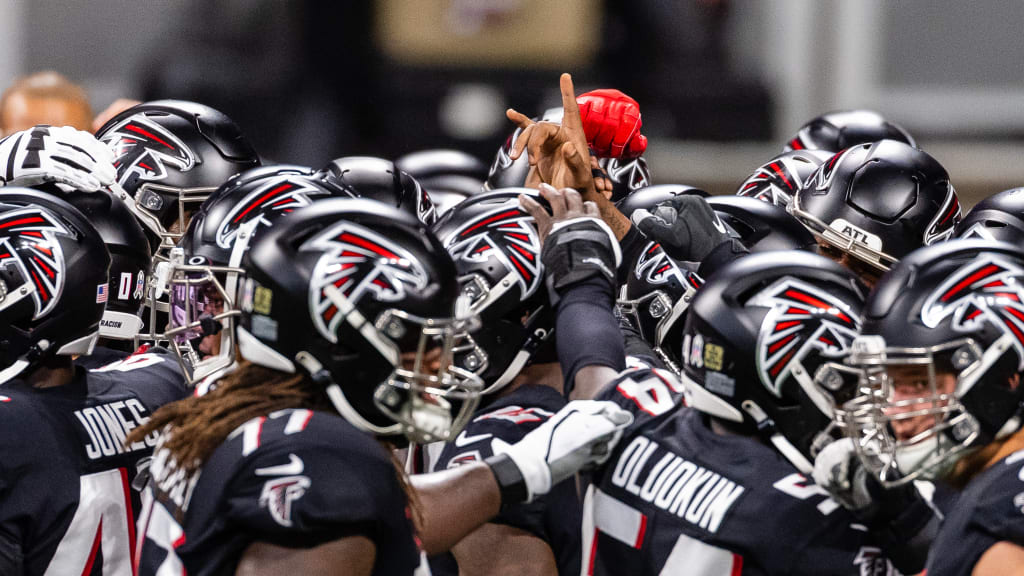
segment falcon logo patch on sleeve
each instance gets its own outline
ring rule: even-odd
[[[292,514],[292,504],[304,496],[306,491],[312,484],[307,476],[288,476],[267,481],[264,485],[259,500],[260,506],[267,508],[274,521],[285,528],[293,526]]]
[[[56,304],[63,289],[66,275],[66,268],[63,253],[56,235],[75,236],[53,214],[37,206],[4,213],[0,218],[0,267],[14,266],[22,277],[23,285],[31,288],[35,309],[33,320],[40,318],[50,312]],[[6,290],[11,291],[19,287],[8,286]]]
[[[845,354],[858,332],[860,320],[847,304],[822,291],[807,284],[791,278],[783,278],[752,298],[747,306],[761,306],[771,308],[762,322],[757,341],[757,369],[763,384],[776,395],[781,397],[782,384],[789,375],[795,362],[800,362],[813,350],[826,357],[837,358]]]
[[[403,248],[368,229],[350,222],[343,222],[329,228],[306,242],[299,251],[309,250],[324,251],[315,266],[310,283],[310,309],[315,324],[323,336],[331,342],[336,342],[338,325],[347,312],[339,314],[338,306],[325,292],[325,286],[334,286],[346,300],[348,305],[353,307],[367,295],[381,302],[397,302],[404,298],[408,290],[426,290],[430,280],[421,263]]]

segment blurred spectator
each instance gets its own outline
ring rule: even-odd
[[[42,71],[18,79],[0,96],[0,135],[5,135],[32,127],[38,124],[47,124],[55,126],[71,126],[77,129],[90,131],[92,122],[92,113],[88,98],[84,90],[59,73],[52,71]]]

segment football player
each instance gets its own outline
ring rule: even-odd
[[[125,443],[125,436],[147,421],[156,409],[187,394],[174,358],[158,351],[137,354],[98,370],[88,371],[71,363],[74,356],[89,355],[100,333],[100,322],[109,298],[108,269],[111,260],[100,235],[79,211],[53,194],[13,187],[0,190],[0,240],[2,244],[0,283],[4,297],[0,303],[0,511],[0,574],[130,574],[136,516],[140,500],[133,486],[143,476],[156,441],[154,434]]]
[[[249,574],[412,574],[421,565],[421,549],[433,553],[446,550],[506,505],[540,497],[580,467],[600,460],[629,416],[607,403],[584,402],[571,404],[513,446],[503,447],[487,461],[405,480],[377,439],[403,435],[419,443],[454,439],[476,406],[481,384],[473,375],[451,366],[452,346],[466,320],[452,261],[423,224],[403,211],[365,199],[330,199],[299,210],[258,234],[245,256],[238,341],[243,364],[219,381],[214,391],[166,407],[132,437],[168,428],[154,462],[141,526],[139,574]]]
[[[851,268],[869,285],[873,285],[884,271],[915,249],[950,238],[962,215],[959,200],[945,169],[930,155],[908,144],[894,140],[882,140],[845,149],[820,166],[793,198],[789,211],[817,236],[823,254]]]
[[[873,505],[871,494],[864,494],[865,479],[894,490],[920,479],[943,479],[965,488],[933,541],[927,567],[928,576],[1020,574],[1024,565],[1024,517],[1021,512],[1024,487],[1024,432],[1020,431],[1024,408],[1024,307],[1024,262],[1018,247],[977,239],[953,241],[915,251],[884,276],[866,302],[862,333],[854,342],[848,363],[859,369],[866,393],[844,406],[845,420],[853,439],[845,446],[840,441],[826,449],[832,458],[829,466],[815,470],[825,485],[842,499],[863,506]],[[911,543],[917,536],[910,526],[900,534]],[[853,450],[858,454],[860,464],[847,458]]]
[[[638,574],[701,573],[831,574],[892,573],[872,536],[857,529],[857,520],[808,479],[814,454],[829,442],[833,399],[815,380],[832,383],[833,374],[819,371],[830,359],[841,357],[855,337],[865,289],[849,271],[818,255],[798,252],[771,252],[742,258],[718,270],[696,293],[686,319],[682,385],[671,373],[654,370],[630,370],[617,374],[611,356],[596,357],[588,351],[613,346],[613,342],[594,341],[614,325],[611,308],[615,240],[596,219],[597,207],[585,207],[576,191],[542,192],[551,205],[553,218],[547,218],[528,198],[524,202],[548,236],[542,234],[548,283],[559,296],[557,331],[575,342],[586,340],[589,345],[558,348],[566,377],[633,412],[635,419],[607,462],[596,470],[585,503],[583,560],[589,574],[619,574],[625,567]]]
[[[180,237],[193,213],[206,198],[232,175],[261,164],[259,156],[237,126],[227,116],[205,105],[187,101],[161,100],[136,105],[115,116],[96,132],[96,137],[108,146],[113,154],[117,184],[124,190],[121,199],[130,206],[146,230],[152,244],[154,255],[164,258]]]
[[[488,167],[475,157],[460,151],[443,149],[419,151],[407,154],[395,160],[395,167],[409,174],[421,184],[428,193],[437,211],[439,217],[456,205],[467,198],[481,192],[488,172]]]
[[[237,316],[241,259],[253,238],[277,218],[324,198],[352,197],[352,193],[331,184],[325,174],[307,167],[288,165],[271,165],[247,170],[232,177],[207,198],[194,215],[172,256],[165,273],[169,294],[170,311],[168,328],[162,336],[178,354],[191,385],[203,384],[196,392],[201,393],[225,371],[233,367],[237,360],[235,327]]]
[[[471,310],[480,317],[480,325],[454,353],[455,364],[480,375],[484,384],[482,404],[462,432],[433,458],[429,470],[450,468],[487,459],[497,447],[515,443],[542,424],[564,406],[562,375],[555,352],[554,313],[543,283],[544,271],[540,258],[540,241],[532,218],[519,207],[519,194],[537,195],[536,189],[512,188],[482,193],[460,204],[433,228],[453,259],[461,287],[471,303]],[[555,486],[548,495],[528,504],[506,507],[500,515],[462,540],[452,551],[459,566],[448,570],[436,560],[431,562],[434,574],[490,574],[508,572],[523,574],[570,574],[579,573],[579,506],[575,483],[567,481]]]
[[[776,156],[757,169],[741,184],[736,193],[739,196],[750,196],[769,203],[788,208],[792,201],[792,197],[818,169],[820,165],[832,157],[833,153],[820,150],[793,150]]]

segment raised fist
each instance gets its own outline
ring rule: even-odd
[[[580,95],[577,99],[588,144],[596,156],[602,158],[633,159],[642,155],[647,148],[647,138],[640,133],[642,122],[638,103],[632,98],[617,89],[599,89]]]

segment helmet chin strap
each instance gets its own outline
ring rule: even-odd
[[[378,435],[393,435],[401,432],[401,425],[397,423],[386,427],[377,426],[364,418],[348,401],[340,386],[333,379],[330,374],[317,359],[307,352],[301,351],[295,355],[296,362],[306,370],[316,382],[325,386],[326,392],[332,404],[341,416],[354,426],[362,430]]]
[[[750,400],[746,400],[741,405],[743,409],[755,422],[760,430],[764,426],[771,426],[772,430],[769,440],[780,453],[803,474],[808,475],[812,473],[814,468],[811,462],[771,424],[767,415],[757,404]]]
[[[536,351],[549,337],[553,331],[546,330],[538,328],[533,332],[524,345],[515,356],[510,364],[494,383],[484,389],[481,394],[489,394],[497,391],[503,388],[511,382],[523,369]]]

